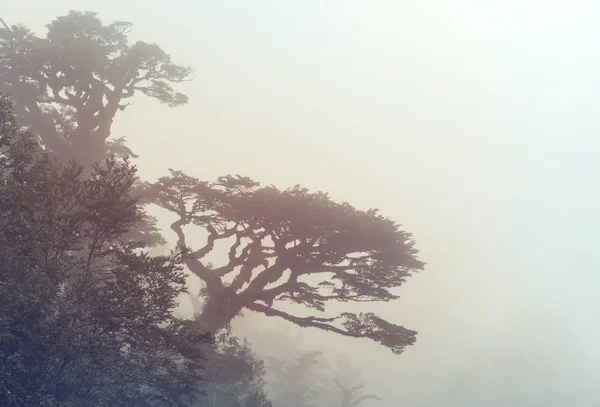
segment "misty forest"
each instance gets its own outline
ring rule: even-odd
[[[424,172],[443,181],[454,167],[430,166],[392,152],[373,135],[373,151],[351,151],[352,133],[335,140],[336,154],[323,152],[354,194],[343,195],[309,149],[300,150],[297,136],[309,128],[274,109],[268,120],[285,141],[256,147],[263,170],[248,174],[238,162],[253,159],[253,134],[243,132],[266,105],[249,103],[237,135],[207,134],[198,124],[211,115],[213,101],[231,112],[213,120],[235,123],[246,102],[236,101],[232,71],[212,63],[202,41],[188,44],[202,57],[188,62],[160,38],[178,25],[137,32],[137,22],[120,21],[103,12],[69,11],[42,22],[24,21],[4,7],[0,27],[0,407],[217,407],[596,406],[573,401],[576,393],[589,394],[593,365],[592,353],[582,354],[566,328],[550,328],[567,322],[523,304],[550,304],[570,290],[563,285],[542,301],[541,283],[562,281],[574,258],[529,281],[541,288],[517,294],[517,260],[525,245],[511,252],[505,249],[517,232],[496,233],[482,219],[503,223],[502,213],[464,191],[501,189],[501,177],[509,173],[507,146],[475,136],[464,143],[503,155],[502,174],[493,179],[484,162],[452,153],[452,142],[443,145],[422,136],[432,160],[464,161],[467,187],[425,183]],[[280,183],[276,175],[287,171],[285,150],[303,156],[297,173],[314,170],[313,182]],[[368,166],[381,159],[402,163],[404,184],[396,185]],[[189,90],[201,80],[200,89],[217,78],[230,95],[203,99]],[[347,114],[347,129],[359,128],[374,95],[364,92],[363,111]],[[523,215],[523,233],[558,237],[568,234],[535,226]],[[458,118],[423,121],[460,133]],[[435,188],[468,201],[461,210]],[[446,106],[459,106],[464,89],[454,91]],[[361,199],[379,181],[385,194]],[[548,244],[543,258],[570,250]],[[469,112],[470,120],[491,120],[483,110]],[[148,151],[172,155],[167,166]],[[397,121],[410,120],[397,111],[411,107],[395,105]],[[465,231],[487,228],[485,239]],[[416,93],[433,92],[437,78],[431,73],[431,86]],[[472,275],[460,271],[479,259]],[[343,174],[348,165],[357,168],[354,176]],[[528,270],[544,268],[530,258]],[[510,311],[498,311],[518,297]],[[182,22],[181,39],[191,34]],[[514,160],[532,161],[516,151]],[[370,204],[381,199],[381,211]],[[407,125],[406,133],[422,134]],[[363,68],[347,65],[354,74]],[[120,125],[142,122],[144,127]],[[485,129],[501,125],[488,121]],[[536,210],[542,219],[543,203]]]
[[[95,13],[73,11],[48,23],[46,36],[39,36],[24,25],[5,26],[0,33],[1,149],[1,263],[0,406],[194,406],[251,407],[368,406],[381,397],[369,391],[350,355],[327,355],[312,349],[305,349],[292,337],[271,337],[273,348],[286,347],[280,355],[257,355],[243,333],[232,329],[232,322],[248,313],[359,340],[371,340],[397,356],[416,341],[417,333],[367,310],[355,312],[345,304],[397,300],[396,290],[409,276],[423,269],[411,234],[376,209],[361,210],[300,185],[280,189],[236,173],[205,181],[175,168],[153,183],[140,178],[131,159],[138,156],[110,130],[116,116],[137,98],[149,98],[173,108],[187,103],[188,97],[176,90],[178,83],[193,80],[193,69],[172,61],[168,53],[153,43],[129,41],[130,22],[103,23]],[[148,209],[154,205],[173,214],[170,230],[160,230]],[[182,294],[189,296],[195,313],[186,318],[176,315],[175,308]],[[186,273],[201,281],[201,289],[192,292],[186,282]],[[174,232],[177,244],[169,248],[162,235]],[[331,302],[345,305],[338,314],[329,310]],[[164,249],[164,254],[150,254],[156,246]]]

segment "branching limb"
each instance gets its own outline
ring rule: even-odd
[[[276,316],[287,320],[301,327],[313,327],[332,332],[348,337],[361,338],[369,338],[389,348],[396,354],[402,353],[405,347],[415,344],[416,338],[416,332],[383,320],[372,313],[360,314],[344,313],[336,317],[327,318],[313,317],[300,317],[260,304],[255,303],[245,306],[249,309],[269,316]],[[331,324],[336,321],[340,322],[341,327]]]

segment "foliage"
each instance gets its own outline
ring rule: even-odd
[[[322,352],[315,351],[304,353],[290,362],[274,358],[267,358],[270,368],[276,379],[271,385],[276,395],[273,400],[275,406],[298,407],[311,407],[316,406],[315,401],[319,395],[319,391],[315,391],[314,379],[323,379],[315,374],[315,367],[321,364],[321,358]]]
[[[234,335],[232,326],[228,325],[225,330],[219,333],[214,339],[213,347],[207,353],[208,360],[205,372],[206,400],[208,404],[228,407],[271,407],[264,390],[265,382],[265,366],[263,360],[255,355],[246,339],[242,340]],[[189,295],[194,311],[194,317],[198,317],[202,311],[202,305],[197,296],[190,293]]]
[[[264,362],[254,354],[246,340],[241,340],[233,335],[229,326],[216,337],[214,351],[207,356],[208,360],[205,372],[207,382],[206,401],[213,405],[224,407],[268,407],[272,406],[264,391],[264,378],[265,369]]]
[[[179,250],[168,256],[149,257],[141,243],[120,238],[144,216],[131,192],[136,170],[125,160],[108,159],[103,165],[96,165],[90,177],[82,178],[82,168],[74,163],[65,165],[43,153],[30,133],[20,131],[13,119],[8,100],[2,97],[0,113],[0,147],[3,152],[0,169],[0,406],[166,406],[185,405],[199,394],[201,356],[197,344],[205,339],[194,332],[188,321],[179,320],[172,315],[177,297],[186,291],[181,263],[183,253]]]
[[[415,342],[416,332],[388,322],[372,313],[343,313],[337,316],[300,316],[275,306],[286,302],[317,313],[324,313],[328,302],[361,302],[388,301],[399,298],[391,291],[402,285],[411,274],[423,268],[423,263],[417,260],[412,236],[395,223],[379,214],[377,210],[360,211],[347,203],[336,203],[325,193],[315,192],[296,186],[282,191],[272,186],[262,187],[247,177],[225,176],[214,182],[204,182],[173,169],[170,174],[147,186],[148,201],[176,214],[177,219],[170,227],[178,235],[178,246],[188,248],[183,226],[200,226],[208,236],[205,246],[187,252],[185,263],[191,272],[204,281],[206,298],[203,312],[198,321],[204,327],[217,331],[225,326],[244,309],[282,318],[302,327],[314,327],[351,337],[372,339],[398,353]],[[228,247],[228,262],[213,268],[205,259],[219,243]]]
[[[8,29],[0,28],[0,90],[14,98],[16,105],[16,115],[20,124],[27,126],[40,137],[45,147],[67,160],[74,158],[83,164],[91,164],[105,157],[107,153],[126,154],[131,155],[131,151],[125,146],[123,138],[110,140],[112,123],[117,112],[126,108],[129,100],[138,92],[171,106],[177,106],[187,103],[187,97],[173,89],[170,84],[189,80],[191,72],[190,68],[174,64],[169,56],[158,45],[139,41],[130,45],[128,38],[132,25],[128,22],[118,21],[106,25],[92,12],[70,11],[67,15],[61,16],[47,25],[46,37],[39,37],[25,26],[17,25]]]
[[[363,369],[353,363],[349,356],[337,356],[331,363],[322,352],[306,350],[301,347],[301,340],[282,333],[278,328],[277,331],[263,332],[258,336],[259,342],[269,342],[268,349],[264,350],[269,369],[268,386],[273,393],[273,406],[278,407],[305,406],[327,406],[358,407],[368,400],[379,400],[378,395],[363,393],[365,383],[361,379]]]

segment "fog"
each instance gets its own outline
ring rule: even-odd
[[[425,269],[402,286],[400,300],[359,306],[419,332],[417,343],[398,356],[368,339],[351,339],[252,315],[250,324],[239,320],[237,332],[247,336],[257,350],[269,351],[268,332],[279,330],[302,335],[304,348],[321,350],[330,357],[344,353],[366,369],[363,376],[369,390],[384,399],[363,404],[369,406],[596,406],[600,401],[597,309],[599,305],[596,243],[600,237],[600,196],[597,192],[600,119],[596,97],[600,89],[599,3],[576,1],[432,2],[330,0],[322,2],[280,0],[258,1],[52,0],[6,3],[0,14],[9,24],[24,23],[41,34],[46,23],[71,9],[96,11],[103,21],[125,20],[133,23],[132,39],[158,43],[177,62],[195,67],[195,79],[176,88],[190,97],[188,105],[172,109],[142,97],[118,116],[112,131],[114,136],[126,136],[143,179],[155,180],[172,167],[206,180],[234,172],[283,188],[298,183],[364,209],[376,207],[414,234]],[[168,214],[156,212],[171,246],[176,242]],[[183,297],[179,312],[191,315],[191,304]]]

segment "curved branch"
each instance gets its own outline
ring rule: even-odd
[[[276,316],[287,320],[297,325],[304,327],[314,327],[325,330],[335,332],[342,335],[351,336],[348,332],[329,324],[329,323],[341,318],[341,316],[328,318],[310,317],[297,317],[280,310],[275,309],[259,304],[253,303],[245,306],[252,311],[260,312],[268,316]]]
[[[378,400],[382,400],[379,396],[372,394],[365,395],[360,397],[354,401],[351,401],[353,394],[360,390],[364,388],[365,384],[363,383],[354,386],[350,388],[345,386],[340,383],[337,377],[334,377],[334,381],[337,386],[342,390],[343,394],[343,399],[342,403],[344,407],[356,407],[364,401],[371,399]]]
[[[367,400],[371,399],[376,400],[383,400],[380,397],[372,394],[368,394],[370,395],[365,395],[359,398],[355,401],[350,404],[350,407],[355,407],[357,406],[364,401]]]
[[[369,338],[389,348],[393,353],[398,354],[402,353],[406,346],[412,346],[416,341],[416,332],[405,328],[401,326],[393,324],[378,317],[372,313],[358,314],[344,313],[332,318],[308,317],[301,317],[295,316],[280,310],[256,303],[252,303],[244,306],[251,310],[262,313],[268,316],[276,316],[287,320],[301,327],[313,327],[328,331],[337,333],[344,336],[356,338]],[[341,320],[341,328],[332,324],[333,322]]]
[[[178,238],[177,243],[178,246],[182,248],[186,248],[186,237],[184,233],[183,232],[182,228],[186,223],[183,219],[179,219],[171,224],[170,228],[175,232]]]

